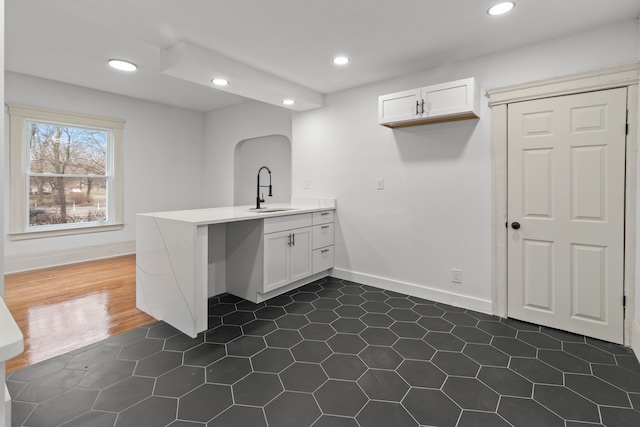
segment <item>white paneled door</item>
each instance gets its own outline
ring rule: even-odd
[[[626,88],[609,90],[508,104],[508,316],[617,343],[623,343],[624,197],[625,192]]]

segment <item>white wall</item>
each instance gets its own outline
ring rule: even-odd
[[[257,172],[263,166],[267,166],[271,172],[271,175],[264,169],[260,175],[260,186],[272,184],[272,197],[268,197],[269,189],[265,187],[260,188],[260,193],[264,195],[264,206],[279,202],[289,202],[291,198],[291,141],[282,135],[271,135],[248,139],[237,144],[234,157],[234,206],[256,205],[257,189]]]
[[[377,125],[377,99],[379,95],[472,76],[477,78],[483,94],[486,89],[606,67],[636,61],[638,54],[638,25],[635,20],[519,49],[438,68],[326,96],[324,108],[299,114],[293,117],[293,197],[337,197],[338,217],[335,273],[373,284],[378,284],[484,310],[491,310],[491,114],[484,96],[480,119],[393,130]],[[462,268],[462,284],[452,284],[451,268]],[[385,190],[376,190],[377,177],[385,178]],[[311,190],[301,190],[303,179],[311,179]]]
[[[281,135],[291,141],[291,111],[286,109],[254,101],[211,112],[206,115],[204,139],[203,170],[204,177],[203,204],[206,207],[230,206],[234,204],[234,155],[237,144],[245,140],[264,136]]]
[[[125,120],[123,147],[124,175],[124,228],[119,231],[95,233],[84,235],[46,238],[11,242],[5,237],[5,268],[26,266],[41,267],[38,263],[52,254],[67,254],[68,263],[90,258],[93,250],[101,254],[99,247],[112,245],[115,252],[129,249],[129,253],[135,251],[135,213],[195,208],[201,207],[202,182],[202,165],[201,158],[204,128],[204,114],[38,78],[7,72],[6,77],[6,101],[10,102],[116,118]],[[8,206],[9,144],[5,144],[4,157],[5,206]],[[5,214],[4,225],[8,230],[8,215]],[[5,129],[4,135],[7,142],[9,129]]]

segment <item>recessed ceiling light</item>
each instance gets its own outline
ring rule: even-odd
[[[348,57],[342,56],[337,56],[339,57],[334,57],[332,60],[333,63],[337,65],[343,65],[347,64],[350,61]]]
[[[215,78],[210,81],[215,85],[220,86],[225,86],[229,84],[229,81],[225,79],[221,78]]]
[[[294,105],[295,103],[296,102],[292,99],[286,99],[282,101],[282,104],[287,105]]]
[[[487,12],[490,15],[495,16],[504,14],[512,10],[515,6],[515,2],[511,1],[508,1],[504,2],[498,3],[489,8]]]
[[[128,61],[116,59],[110,59],[108,62],[111,67],[122,71],[134,71],[138,68],[137,67],[136,65]]]

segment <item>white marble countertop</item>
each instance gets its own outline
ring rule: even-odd
[[[5,361],[20,354],[24,349],[23,335],[5,304],[3,299],[0,297],[0,361]]]
[[[266,209],[260,212],[251,209],[256,207],[254,205],[240,206],[185,210],[138,214],[139,215],[190,223],[194,225],[202,225],[258,219],[280,216],[313,212],[336,208],[336,199],[292,199],[291,203],[264,203],[262,204]],[[272,209],[282,209],[275,211],[269,211]]]

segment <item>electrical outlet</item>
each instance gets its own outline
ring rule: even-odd
[[[377,189],[379,190],[383,190],[384,188],[384,178],[377,178]]]
[[[453,283],[461,283],[462,279],[461,274],[462,273],[460,269],[451,269],[452,277],[451,279]]]

